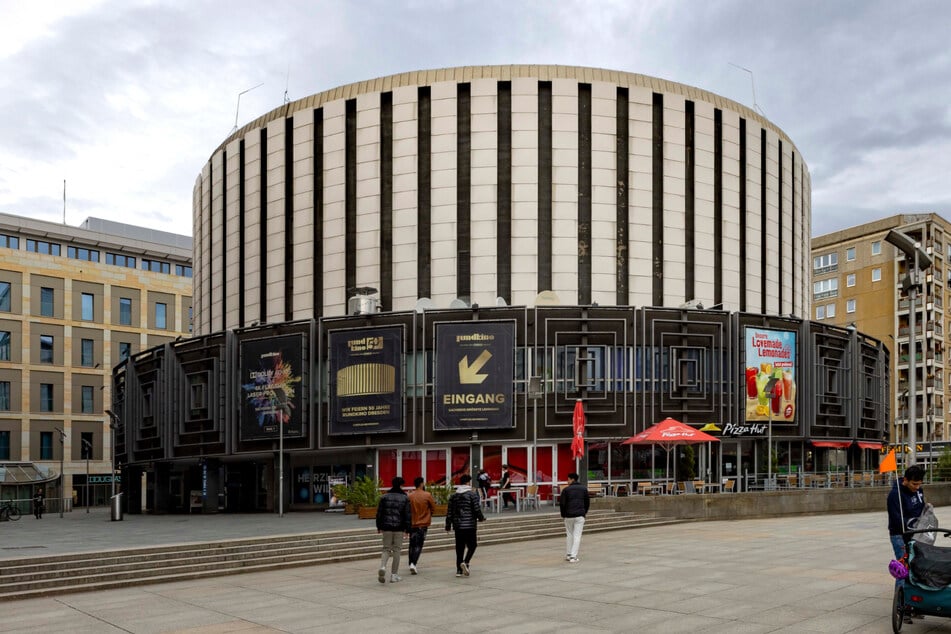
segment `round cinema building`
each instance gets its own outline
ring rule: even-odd
[[[888,413],[888,352],[882,343],[853,330],[811,321],[810,182],[808,168],[793,142],[778,127],[747,107],[700,89],[642,75],[592,68],[517,65],[451,68],[399,74],[342,86],[283,105],[240,128],[212,152],[194,187],[194,337],[144,351],[114,370],[114,410],[118,416],[117,457],[132,487],[129,506],[161,512],[314,508],[329,503],[329,485],[368,474],[386,481],[395,474],[439,483],[484,467],[495,479],[503,462],[546,500],[577,464],[583,477],[613,492],[633,491],[638,481],[733,480],[737,490],[762,485],[765,475],[867,469],[876,466]],[[715,432],[716,442],[674,449],[622,442],[667,417]],[[573,413],[580,400],[585,418],[583,455],[572,456]]]

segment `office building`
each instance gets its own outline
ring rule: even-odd
[[[112,366],[147,349],[192,332],[192,297],[191,238],[90,217],[78,227],[0,213],[0,486],[4,498],[30,499],[35,481],[47,490],[48,508],[57,511],[60,483],[68,503],[104,505],[112,488],[112,442],[108,411],[112,398]],[[61,464],[66,478],[60,481]]]

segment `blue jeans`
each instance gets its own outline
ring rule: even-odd
[[[902,535],[890,535],[890,540],[896,560],[901,560],[905,555],[905,543]],[[895,586],[904,587],[904,580],[900,579],[896,579]]]

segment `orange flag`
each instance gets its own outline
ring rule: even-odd
[[[879,466],[879,472],[884,473],[892,471],[897,471],[897,463],[895,453],[895,449],[892,449],[881,462]]]

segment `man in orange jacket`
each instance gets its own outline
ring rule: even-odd
[[[432,514],[435,510],[435,501],[432,495],[425,490],[423,477],[417,477],[414,481],[414,489],[409,495],[412,518],[408,553],[409,559],[409,568],[412,575],[418,574],[417,566],[432,518]]]

